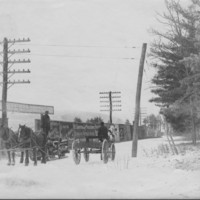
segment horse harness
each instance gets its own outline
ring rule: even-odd
[[[13,135],[12,134],[12,130],[8,128],[3,128],[4,133],[3,133],[2,137],[3,141],[5,144],[6,145],[11,145],[12,147],[12,144],[16,144],[17,143],[17,139],[14,139]]]

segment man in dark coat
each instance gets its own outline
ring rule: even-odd
[[[107,141],[109,137],[108,136],[108,130],[106,126],[104,126],[104,122],[101,122],[101,125],[98,130],[98,137],[101,142],[104,140],[102,139],[107,139]]]
[[[50,129],[50,118],[48,114],[50,113],[47,111],[46,110],[44,115],[42,115],[42,123],[41,123],[43,131],[45,132],[47,136],[48,136]]]
[[[43,131],[44,135],[43,150],[42,161],[40,162],[45,163],[46,163],[46,151],[47,153],[46,149],[47,139],[50,129],[50,118],[48,114],[50,113],[47,111],[46,110],[44,115],[41,115],[41,127]]]

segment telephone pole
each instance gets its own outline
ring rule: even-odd
[[[101,95],[102,94],[107,96],[100,96],[101,100],[103,98],[108,100],[99,101],[101,102],[99,103],[109,103],[105,105],[101,105],[101,107],[108,107],[108,109],[106,110],[99,110],[102,111],[109,111],[110,122],[112,125],[112,112],[115,111],[121,111],[121,109],[113,109],[113,107],[121,107],[121,104],[117,104],[117,105],[113,103],[121,103],[121,100],[113,100],[114,98],[117,99],[122,97],[120,96],[114,96],[111,94],[121,94],[121,92],[114,92],[108,91],[110,92],[100,92],[99,94]]]
[[[30,53],[30,50],[10,50],[8,49],[16,43],[27,42],[28,42],[31,40],[29,39],[8,40],[7,38],[4,38],[3,42],[0,42],[3,46],[3,52],[1,53],[0,54],[3,54],[3,62],[0,62],[0,63],[3,67],[3,71],[1,72],[0,73],[3,77],[3,79],[1,83],[0,81],[0,85],[2,85],[2,126],[4,127],[8,127],[7,112],[7,92],[10,87],[15,84],[30,83],[30,81],[19,81],[21,80],[15,81],[9,81],[10,77],[17,73],[30,73],[30,71],[28,70],[17,70],[19,71],[14,70],[10,70],[14,63],[30,63],[30,60],[9,60],[10,57],[15,54],[20,53]],[[10,43],[10,47],[9,45]]]
[[[140,107],[140,99],[141,95],[142,81],[144,65],[146,51],[147,45],[146,43],[143,43],[142,51],[140,61],[138,77],[137,87],[136,98],[135,114],[134,123],[133,139],[132,142],[132,157],[137,157],[137,151],[138,139],[139,125]]]
[[[4,71],[3,76],[2,93],[2,125],[5,126],[7,125],[7,104],[6,106],[7,98],[7,81],[8,73],[7,75],[8,65],[8,42],[7,38],[4,38],[3,43],[3,73]]]

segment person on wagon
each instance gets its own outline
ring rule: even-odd
[[[108,130],[106,126],[105,127],[104,122],[101,122],[101,125],[98,130],[98,137],[101,142],[105,139],[109,140],[107,139],[109,139],[108,134]]]
[[[46,149],[47,139],[50,129],[50,121],[49,112],[47,111],[45,111],[45,114],[41,116],[41,127],[43,131],[44,135],[43,148],[43,152],[42,161],[40,162],[45,163],[46,163],[46,156],[45,156],[47,151]]]
[[[45,113],[42,117],[42,128],[43,130],[46,134],[48,136],[50,129],[50,121],[49,112],[47,111],[45,111]]]

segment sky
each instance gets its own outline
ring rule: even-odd
[[[150,81],[155,71],[150,65],[150,60],[148,56],[150,45],[154,38],[149,32],[150,28],[163,29],[156,19],[156,12],[162,13],[165,9],[164,0],[31,0],[27,1],[23,0],[0,0],[0,41],[5,37],[9,39],[30,38],[30,42],[14,44],[10,49],[30,49],[31,54],[22,54],[14,55],[9,59],[31,59],[31,64],[14,64],[10,69],[30,69],[31,74],[16,74],[9,79],[14,80],[30,80],[31,84],[16,84],[8,90],[8,101],[44,105],[54,106],[55,113],[61,111],[67,112],[70,111],[91,112],[100,113],[100,97],[99,92],[116,91],[120,91],[122,111],[117,112],[113,112],[113,116],[123,119],[134,120],[135,100],[138,72],[141,53],[143,43],[147,43],[147,51],[144,69],[141,99],[141,106],[146,114],[153,113],[157,115],[160,109],[148,101],[154,96],[150,91],[151,86]],[[109,114],[104,111],[103,114]]]

